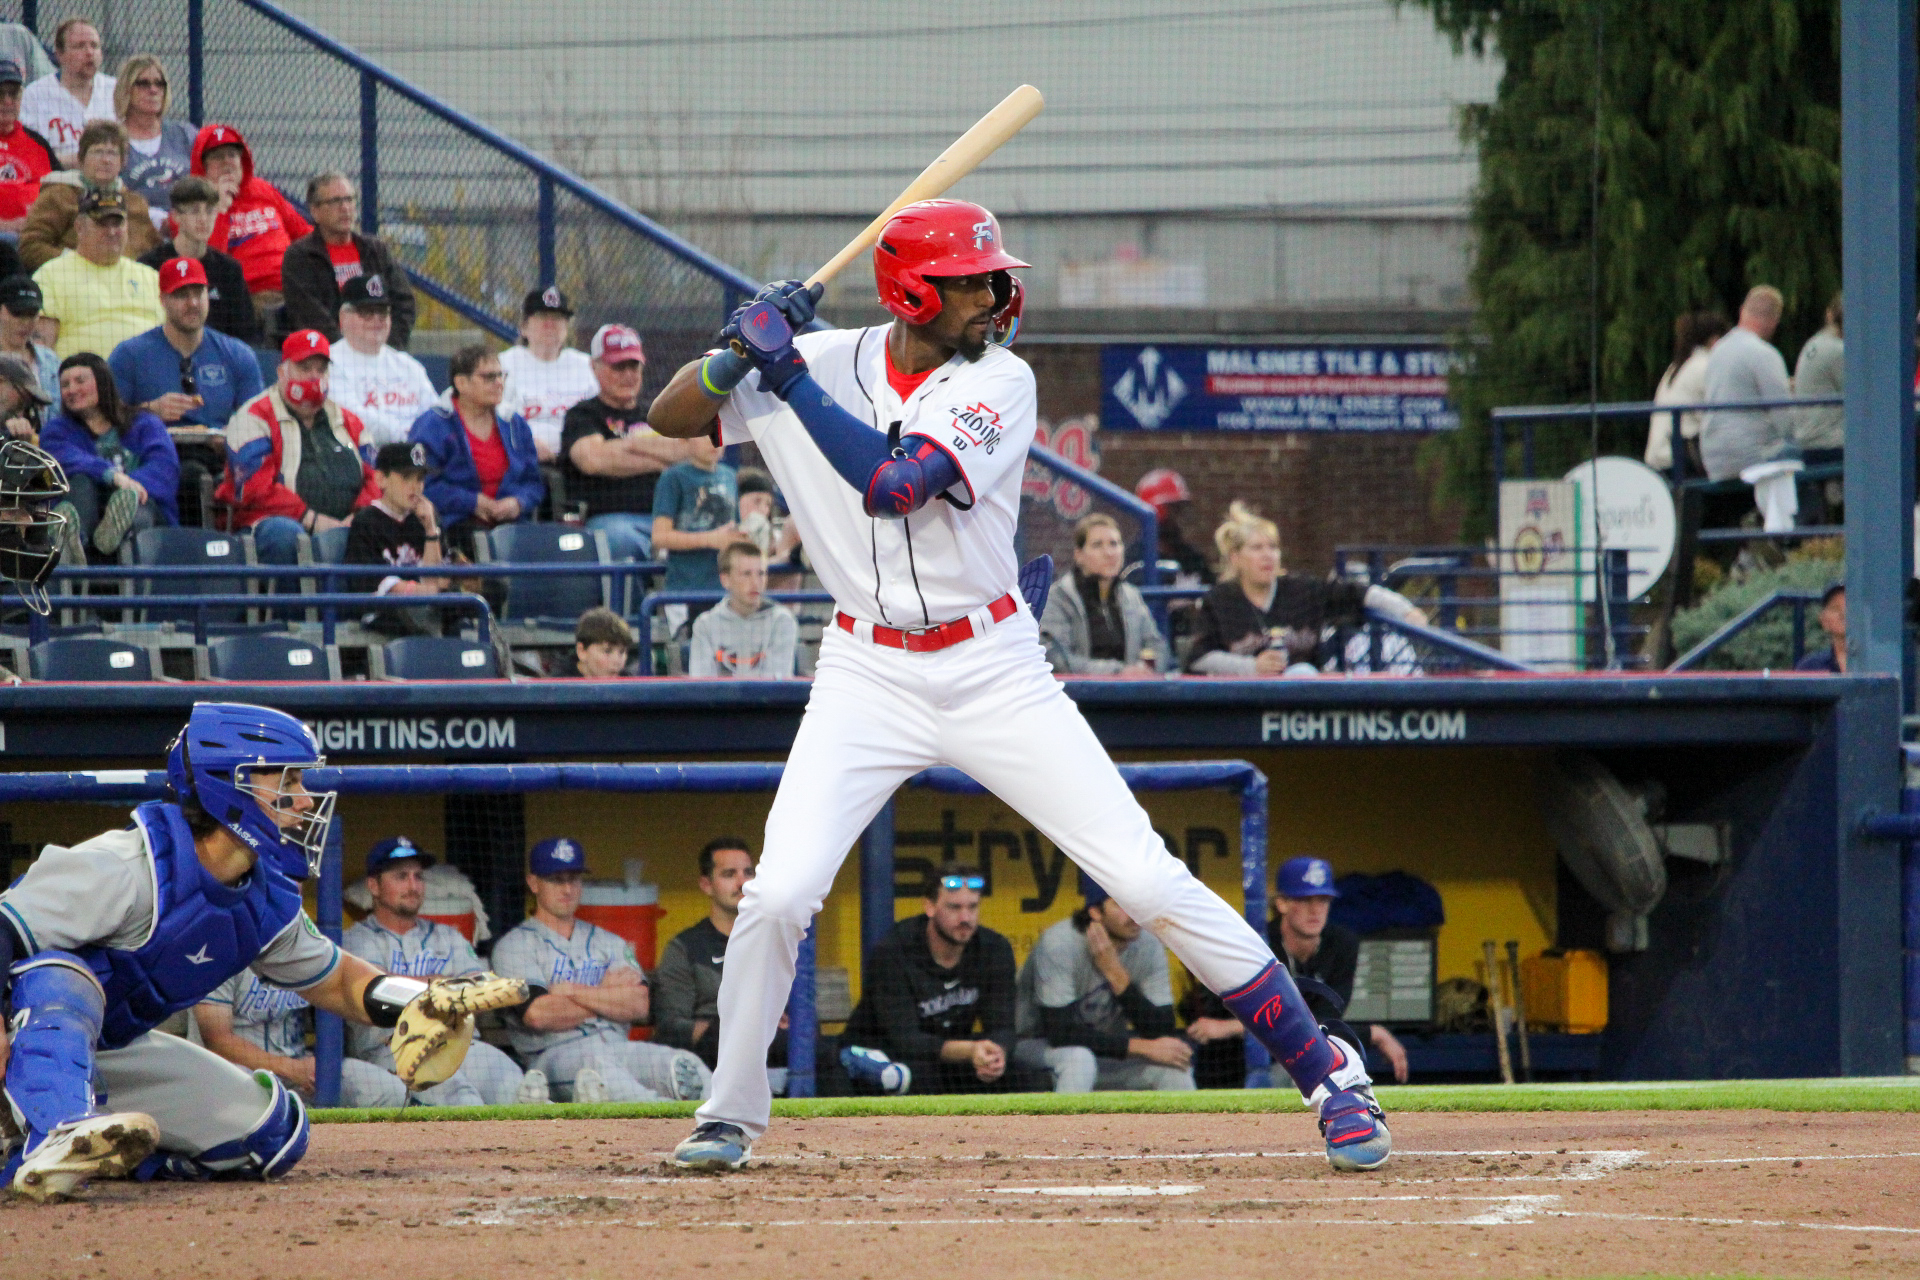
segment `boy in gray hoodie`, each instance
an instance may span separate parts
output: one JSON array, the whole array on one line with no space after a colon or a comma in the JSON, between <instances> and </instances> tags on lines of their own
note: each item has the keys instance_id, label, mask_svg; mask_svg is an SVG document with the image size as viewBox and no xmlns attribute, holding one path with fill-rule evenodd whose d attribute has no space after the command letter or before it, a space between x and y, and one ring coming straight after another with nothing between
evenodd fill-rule
<instances>
[{"instance_id":1,"label":"boy in gray hoodie","mask_svg":"<svg viewBox=\"0 0 1920 1280\"><path fill-rule=\"evenodd\" d=\"M734 676L775 679L791 678L795 673L797 619L788 609L765 599L767 565L758 545L742 539L723 548L718 555L719 580L728 593L727 600L699 615L693 623L688 673L694 676Z\"/></svg>"}]
</instances>

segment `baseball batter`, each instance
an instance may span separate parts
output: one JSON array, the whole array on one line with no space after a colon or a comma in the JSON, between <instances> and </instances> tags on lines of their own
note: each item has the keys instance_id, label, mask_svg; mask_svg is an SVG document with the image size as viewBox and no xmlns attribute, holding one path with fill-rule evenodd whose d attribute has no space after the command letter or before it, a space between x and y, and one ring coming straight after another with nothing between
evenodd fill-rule
<instances>
[{"instance_id":1,"label":"baseball batter","mask_svg":"<svg viewBox=\"0 0 1920 1280\"><path fill-rule=\"evenodd\" d=\"M811 697L769 817L760 871L745 891L719 996L720 1045L712 1092L673 1159L684 1168L719 1170L744 1164L771 1114L764 1055L788 1000L799 944L850 845L896 788L919 770L944 763L962 769L1031 821L1183 960L1273 1053L1317 1114L1335 1168L1374 1169L1389 1157L1391 1140L1356 1048L1328 1038L1261 937L1168 851L1047 663L1013 552L1020 486L1035 427L1036 389L1031 369L1007 348L1018 325L1022 291L993 215L970 202L934 199L905 207L883 228L873 255L881 302L898 318L887 327L793 334L812 320L818 292L791 281L766 288L721 330L730 347L683 366L653 405L648 420L660 434L687 439L717 430L722 444L755 442L787 495L812 562L839 609L823 640Z\"/></svg>"}]
</instances>

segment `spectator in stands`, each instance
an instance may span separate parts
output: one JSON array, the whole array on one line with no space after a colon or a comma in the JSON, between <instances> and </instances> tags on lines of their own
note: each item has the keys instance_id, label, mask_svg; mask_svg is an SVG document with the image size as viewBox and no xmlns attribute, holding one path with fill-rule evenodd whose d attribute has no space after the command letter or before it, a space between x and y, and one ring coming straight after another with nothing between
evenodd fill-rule
<instances>
[{"instance_id":1,"label":"spectator in stands","mask_svg":"<svg viewBox=\"0 0 1920 1280\"><path fill-rule=\"evenodd\" d=\"M1013 948L1004 936L979 924L979 909L986 882L978 868L948 864L926 883L924 914L897 922L865 957L863 992L842 1036L844 1062L850 1052L857 1060L849 1068L857 1091L875 1091L857 1064L860 1049L878 1050L912 1071L907 1093L928 1094L1045 1090L1048 1082L1033 1068L1016 1065L1016 971Z\"/></svg>"},{"instance_id":2,"label":"spectator in stands","mask_svg":"<svg viewBox=\"0 0 1920 1280\"><path fill-rule=\"evenodd\" d=\"M39 286L30 275L18 274L0 279L0 353L16 357L29 365L36 373L47 403L57 400L59 389L59 358L52 349L34 340L34 334L43 306L43 298Z\"/></svg>"},{"instance_id":3,"label":"spectator in stands","mask_svg":"<svg viewBox=\"0 0 1920 1280\"><path fill-rule=\"evenodd\" d=\"M190 175L174 182L168 195L176 231L175 238L140 256L140 262L157 269L173 258L189 258L199 261L208 279L209 325L220 332L250 346L261 341L262 330L239 263L231 256L210 246L209 239L216 223L219 194L206 178Z\"/></svg>"},{"instance_id":4,"label":"spectator in stands","mask_svg":"<svg viewBox=\"0 0 1920 1280\"><path fill-rule=\"evenodd\" d=\"M1328 921L1333 899L1340 897L1331 865L1323 859L1307 856L1291 858L1276 871L1272 914L1267 929L1269 946L1296 977L1316 1019L1359 1049L1371 1044L1389 1063L1397 1083L1408 1080L1408 1059L1404 1046L1388 1028L1374 1023L1352 1026L1339 1021L1352 997L1360 945L1358 933ZM1244 1028L1217 996L1196 984L1184 1005L1190 1019L1185 1034L1200 1046L1196 1053L1196 1070L1205 1069L1211 1080L1202 1087L1241 1087L1245 1077Z\"/></svg>"},{"instance_id":5,"label":"spectator in stands","mask_svg":"<svg viewBox=\"0 0 1920 1280\"><path fill-rule=\"evenodd\" d=\"M346 564L400 568L431 567L442 563L442 537L434 507L425 494L426 459L424 446L397 442L380 445L373 466L380 496L353 513L342 559ZM349 590L399 595L431 594L447 590L446 578L401 577L390 574L356 580ZM425 627L412 626L399 629L421 634Z\"/></svg>"},{"instance_id":6,"label":"spectator in stands","mask_svg":"<svg viewBox=\"0 0 1920 1280\"><path fill-rule=\"evenodd\" d=\"M10 353L0 352L0 432L5 433L0 438L24 439L33 444L38 444L44 408L52 402L42 389L36 371L21 358Z\"/></svg>"},{"instance_id":7,"label":"spectator in stands","mask_svg":"<svg viewBox=\"0 0 1920 1280\"><path fill-rule=\"evenodd\" d=\"M267 984L250 969L243 969L193 1008L193 1017L202 1042L209 1051L247 1070L269 1072L311 1101L316 1089L316 1060L307 1043L312 1023L308 1002L296 992ZM351 1107L403 1107L408 1101L408 1089L392 1072L350 1056L341 1062L340 1105ZM444 1085L423 1092L422 1101L430 1094L448 1087Z\"/></svg>"},{"instance_id":8,"label":"spectator in stands","mask_svg":"<svg viewBox=\"0 0 1920 1280\"><path fill-rule=\"evenodd\" d=\"M48 321L55 330L54 350L62 359L82 351L103 355L125 340L165 321L159 298L159 278L154 269L124 256L128 221L124 192L93 188L80 195L76 245L41 266L32 274L43 296L42 331Z\"/></svg>"},{"instance_id":9,"label":"spectator in stands","mask_svg":"<svg viewBox=\"0 0 1920 1280\"><path fill-rule=\"evenodd\" d=\"M1809 338L1803 346L1796 362L1793 386L1795 395L1802 398L1841 396L1844 390L1843 294L1836 292L1826 308L1824 327ZM1805 451L1839 451L1845 444L1844 405L1811 407L1799 412L1793 431L1793 441Z\"/></svg>"},{"instance_id":10,"label":"spectator in stands","mask_svg":"<svg viewBox=\"0 0 1920 1280\"><path fill-rule=\"evenodd\" d=\"M25 228L27 215L39 195L42 181L61 166L47 138L21 122L22 64L11 58L0 58L0 232L14 240ZM6 250L18 254L10 243ZM18 264L8 264L17 272Z\"/></svg>"},{"instance_id":11,"label":"spectator in stands","mask_svg":"<svg viewBox=\"0 0 1920 1280\"><path fill-rule=\"evenodd\" d=\"M67 18L56 26L53 48L59 70L35 80L25 88L20 115L26 124L51 142L63 166L77 163L80 138L86 125L95 120L114 119L115 78L101 73L105 55L97 27L83 18Z\"/></svg>"},{"instance_id":12,"label":"spectator in stands","mask_svg":"<svg viewBox=\"0 0 1920 1280\"><path fill-rule=\"evenodd\" d=\"M207 280L202 262L180 257L164 263L160 271L161 302L166 318L163 324L116 345L108 361L123 397L136 407L150 411L169 424L190 424L222 431L238 408L264 390L257 360L249 347L208 327L209 302Z\"/></svg>"},{"instance_id":13,"label":"spectator in stands","mask_svg":"<svg viewBox=\"0 0 1920 1280\"><path fill-rule=\"evenodd\" d=\"M156 230L163 224L170 208L172 185L190 173L194 129L183 121L165 117L170 103L170 84L164 65L152 55L140 54L126 60L121 66L114 94L115 114L125 131L127 142L126 162L121 175L128 188L147 202Z\"/></svg>"},{"instance_id":14,"label":"spectator in stands","mask_svg":"<svg viewBox=\"0 0 1920 1280\"><path fill-rule=\"evenodd\" d=\"M22 23L0 22L0 58L12 59L23 69L28 80L34 80L55 73L57 69L37 35Z\"/></svg>"},{"instance_id":15,"label":"spectator in stands","mask_svg":"<svg viewBox=\"0 0 1920 1280\"><path fill-rule=\"evenodd\" d=\"M1181 528L1181 522L1191 510L1192 492L1181 474L1169 468L1156 468L1143 475L1135 485L1135 495L1155 509L1158 532L1158 558L1177 562L1173 585L1184 586L1208 585L1214 580L1205 553L1187 540ZM1137 564L1145 559L1145 547L1138 545L1127 549L1127 563Z\"/></svg>"},{"instance_id":16,"label":"spectator in stands","mask_svg":"<svg viewBox=\"0 0 1920 1280\"><path fill-rule=\"evenodd\" d=\"M576 917L586 862L579 842L561 837L540 842L529 852L527 886L537 905L533 915L497 940L491 957L495 973L536 983L545 991L509 1020L513 1045L526 1062L576 1101L645 1101L705 1098L712 1074L696 1054L670 1046L629 1040L629 1027L647 1022L651 1003L645 976L628 941Z\"/></svg>"},{"instance_id":17,"label":"spectator in stands","mask_svg":"<svg viewBox=\"0 0 1920 1280\"><path fill-rule=\"evenodd\" d=\"M355 230L358 194L352 180L337 170L314 176L307 187L307 203L315 223L313 232L289 245L283 258L282 275L288 328L316 328L337 343L341 334L339 319L345 282L357 277L380 276L389 313L390 331L386 341L397 350L407 350L418 307L407 275L384 242Z\"/></svg>"},{"instance_id":18,"label":"spectator in stands","mask_svg":"<svg viewBox=\"0 0 1920 1280\"><path fill-rule=\"evenodd\" d=\"M130 533L153 526L177 524L178 454L162 420L150 412L136 409L122 398L106 361L89 351L68 357L60 364L61 410L45 424L40 444L62 464L72 489L60 508L68 512L71 526L103 557L113 556Z\"/></svg>"},{"instance_id":19,"label":"spectator in stands","mask_svg":"<svg viewBox=\"0 0 1920 1280\"><path fill-rule=\"evenodd\" d=\"M635 634L625 620L607 607L595 607L585 611L577 621L573 652L562 658L555 676L606 679L629 675L635 647Z\"/></svg>"},{"instance_id":20,"label":"spectator in stands","mask_svg":"<svg viewBox=\"0 0 1920 1280\"><path fill-rule=\"evenodd\" d=\"M655 489L652 543L655 553L666 552L665 591L719 590L718 550L742 538L737 522L737 478L733 467L721 461L721 449L708 437L686 440L687 458L664 471Z\"/></svg>"},{"instance_id":21,"label":"spectator in stands","mask_svg":"<svg viewBox=\"0 0 1920 1280\"><path fill-rule=\"evenodd\" d=\"M1120 579L1125 546L1117 523L1112 517L1097 512L1082 518L1074 528L1073 568L1052 585L1041 621L1042 640L1054 670L1061 673L1149 676L1170 666L1160 632L1138 589Z\"/></svg>"},{"instance_id":22,"label":"spectator in stands","mask_svg":"<svg viewBox=\"0 0 1920 1280\"><path fill-rule=\"evenodd\" d=\"M312 232L312 226L273 185L255 174L251 150L238 130L226 123L203 126L193 142L192 172L209 180L217 192L216 218L209 241L214 248L230 253L239 262L262 328L271 329L283 299L282 263L288 245Z\"/></svg>"},{"instance_id":23,"label":"spectator in stands","mask_svg":"<svg viewBox=\"0 0 1920 1280\"><path fill-rule=\"evenodd\" d=\"M1787 399L1792 395L1784 359L1771 342L1785 306L1780 290L1765 284L1751 288L1741 307L1737 325L1714 346L1708 360L1706 402L1728 402ZM1776 457L1790 437L1793 410L1783 409L1718 409L1707 412L1699 440L1708 478L1715 481L1737 478L1742 470Z\"/></svg>"},{"instance_id":24,"label":"spectator in stands","mask_svg":"<svg viewBox=\"0 0 1920 1280\"><path fill-rule=\"evenodd\" d=\"M599 385L586 353L566 347L573 311L565 294L554 285L529 292L522 302L521 343L501 355L501 363L508 376L508 404L529 423L541 462L551 462L559 456L568 409L596 394Z\"/></svg>"},{"instance_id":25,"label":"spectator in stands","mask_svg":"<svg viewBox=\"0 0 1920 1280\"><path fill-rule=\"evenodd\" d=\"M236 506L235 525L251 531L261 563L288 565L298 563L299 536L345 526L356 510L380 497L380 487L363 445L364 427L357 415L329 398L330 343L311 329L286 338L275 384L242 405L226 427L228 470L215 498Z\"/></svg>"},{"instance_id":26,"label":"spectator in stands","mask_svg":"<svg viewBox=\"0 0 1920 1280\"><path fill-rule=\"evenodd\" d=\"M1220 579L1202 601L1185 670L1210 675L1243 676L1316 673L1321 665L1323 632L1330 626L1351 626L1363 623L1365 609L1376 609L1392 617L1424 625L1427 616L1398 593L1385 588L1344 581L1319 581L1282 572L1278 528L1236 500L1214 535L1222 563Z\"/></svg>"},{"instance_id":27,"label":"spectator in stands","mask_svg":"<svg viewBox=\"0 0 1920 1280\"><path fill-rule=\"evenodd\" d=\"M392 308L384 274L374 273L350 277L341 287L342 303L338 319L344 342L333 344L332 395L361 416L371 442L377 446L408 441L412 424L433 405L438 395L427 372L416 358L387 344L392 324Z\"/></svg>"},{"instance_id":28,"label":"spectator in stands","mask_svg":"<svg viewBox=\"0 0 1920 1280\"><path fill-rule=\"evenodd\" d=\"M1698 404L1706 401L1706 376L1710 351L1729 327L1724 316L1717 311L1700 310L1681 313L1675 320L1673 357L1657 386L1653 396L1655 404ZM1651 415L1649 437L1643 460L1650 466L1665 473L1672 467L1672 414ZM1706 416L1701 410L1680 415L1682 438L1689 453L1690 471L1699 473L1697 441Z\"/></svg>"},{"instance_id":29,"label":"spectator in stands","mask_svg":"<svg viewBox=\"0 0 1920 1280\"><path fill-rule=\"evenodd\" d=\"M449 546L474 559L476 534L498 525L530 520L546 491L529 429L522 416L502 411L505 375L499 358L480 343L456 351L450 362L451 388L415 420L408 439L425 446L429 470L426 492L442 518Z\"/></svg>"},{"instance_id":30,"label":"spectator in stands","mask_svg":"<svg viewBox=\"0 0 1920 1280\"><path fill-rule=\"evenodd\" d=\"M794 676L798 634L797 620L790 610L766 598L766 562L757 544L741 539L728 544L718 554L719 581L728 594L725 601L694 618L688 673L694 676L731 676L768 679L786 679Z\"/></svg>"},{"instance_id":31,"label":"spectator in stands","mask_svg":"<svg viewBox=\"0 0 1920 1280\"><path fill-rule=\"evenodd\" d=\"M121 196L128 221L122 254L135 258L159 246L160 238L145 200L129 189L119 176L128 150L125 132L115 120L97 120L88 124L80 140L80 168L50 173L44 180L20 237L19 251L27 270L34 270L66 249L76 246L79 203L88 192L111 192Z\"/></svg>"},{"instance_id":32,"label":"spectator in stands","mask_svg":"<svg viewBox=\"0 0 1920 1280\"><path fill-rule=\"evenodd\" d=\"M1847 640L1846 598L1844 583L1835 583L1824 592L1817 621L1829 638L1829 644L1826 648L1806 653L1796 665L1796 670L1844 674L1848 671Z\"/></svg>"},{"instance_id":33,"label":"spectator in stands","mask_svg":"<svg viewBox=\"0 0 1920 1280\"><path fill-rule=\"evenodd\" d=\"M755 876L754 862L748 844L738 837L722 836L708 842L700 851L698 888L710 901L709 916L672 938L662 953L653 981L656 1043L695 1052L711 1069L717 1058L719 1023L717 1000L727 945L747 883ZM784 1036L778 1034L769 1058L785 1063Z\"/></svg>"},{"instance_id":34,"label":"spectator in stands","mask_svg":"<svg viewBox=\"0 0 1920 1280\"><path fill-rule=\"evenodd\" d=\"M378 841L367 856L365 877L373 909L342 936L341 947L388 973L424 979L459 976L486 971L467 938L457 928L420 916L427 892L427 872L436 861L404 835ZM524 1073L504 1052L476 1038L459 1070L446 1082L420 1091L420 1100L433 1105L509 1105L517 1099ZM394 1065L386 1029L354 1026L349 1033L350 1060L391 1074Z\"/></svg>"},{"instance_id":35,"label":"spectator in stands","mask_svg":"<svg viewBox=\"0 0 1920 1280\"><path fill-rule=\"evenodd\" d=\"M790 519L781 520L778 499L772 477L759 467L739 468L736 479L738 519L742 537L758 546L764 558L768 561L769 589L784 590L798 586L790 569L782 572L783 581L779 586L772 583L776 563L784 563L795 554L799 543L798 529Z\"/></svg>"},{"instance_id":36,"label":"spectator in stands","mask_svg":"<svg viewBox=\"0 0 1920 1280\"><path fill-rule=\"evenodd\" d=\"M1055 1092L1074 1093L1099 1089L1186 1090L1196 1088L1191 1067L1192 1045L1175 1033L1172 989L1165 949L1156 937L1144 931L1084 870L1079 877L1085 906L1041 933L1018 976L1019 1064L1033 1070L1043 1063L1054 1072Z\"/></svg>"},{"instance_id":37,"label":"spectator in stands","mask_svg":"<svg viewBox=\"0 0 1920 1280\"><path fill-rule=\"evenodd\" d=\"M606 534L610 555L617 560L646 560L650 555L655 489L660 472L685 458L686 445L651 431L639 403L645 359L640 335L624 325L604 325L590 341L591 371L599 391L566 409L560 444L560 467L569 506L586 511L586 528ZM530 348L520 348L524 360L531 359Z\"/></svg>"}]
</instances>

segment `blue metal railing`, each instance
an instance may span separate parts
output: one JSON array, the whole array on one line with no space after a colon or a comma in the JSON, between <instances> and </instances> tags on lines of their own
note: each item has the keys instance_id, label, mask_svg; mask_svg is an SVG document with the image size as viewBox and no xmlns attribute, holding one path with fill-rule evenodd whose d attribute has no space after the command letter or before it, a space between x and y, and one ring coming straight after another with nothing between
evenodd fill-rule
<instances>
[{"instance_id":1,"label":"blue metal railing","mask_svg":"<svg viewBox=\"0 0 1920 1280\"><path fill-rule=\"evenodd\" d=\"M1668 671L1694 670L1708 657L1781 605L1789 607L1792 614L1791 662L1795 666L1805 655L1805 619L1807 606L1820 603L1821 593L1808 591L1778 590L1757 602L1726 623L1673 662Z\"/></svg>"}]
</instances>

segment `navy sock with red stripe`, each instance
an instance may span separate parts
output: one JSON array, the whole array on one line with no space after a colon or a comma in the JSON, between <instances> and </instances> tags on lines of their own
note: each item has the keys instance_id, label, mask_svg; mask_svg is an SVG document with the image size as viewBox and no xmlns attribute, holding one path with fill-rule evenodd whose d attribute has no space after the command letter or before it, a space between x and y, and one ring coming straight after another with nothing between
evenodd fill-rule
<instances>
[{"instance_id":1,"label":"navy sock with red stripe","mask_svg":"<svg viewBox=\"0 0 1920 1280\"><path fill-rule=\"evenodd\" d=\"M1245 1028L1266 1047L1275 1061L1288 1073L1305 1098L1312 1095L1340 1063L1340 1057L1314 1017L1286 967L1273 960L1251 981L1232 991L1222 993L1222 998Z\"/></svg>"}]
</instances>

